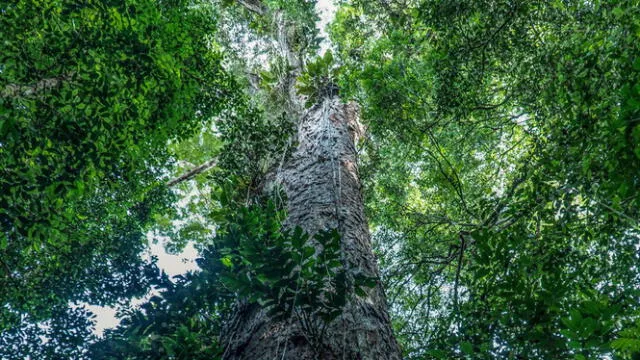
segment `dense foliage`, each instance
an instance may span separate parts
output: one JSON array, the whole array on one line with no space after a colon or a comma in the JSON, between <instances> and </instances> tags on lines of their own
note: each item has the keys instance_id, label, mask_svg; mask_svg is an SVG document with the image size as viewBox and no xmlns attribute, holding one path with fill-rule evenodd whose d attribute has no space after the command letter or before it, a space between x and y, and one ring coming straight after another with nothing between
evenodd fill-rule
<instances>
[{"instance_id":1,"label":"dense foliage","mask_svg":"<svg viewBox=\"0 0 640 360\"><path fill-rule=\"evenodd\" d=\"M13 1L0 3L0 244L0 332L0 354L24 358L13 348L23 341L39 342L37 334L21 341L23 331L63 337L74 347L83 344L59 332L79 310L67 310L69 302L90 302L96 304L113 304L119 299L145 294L148 284L146 273L153 270L153 263L144 263L139 255L146 246L145 230L153 213L166 210L172 200L163 184L171 154L166 150L168 141L186 137L227 106L232 93L231 79L221 67L221 57L210 38L216 27L211 7L188 1L147 2L143 1ZM55 318L47 329L33 323ZM49 345L63 357L66 349Z\"/></svg>"},{"instance_id":2,"label":"dense foliage","mask_svg":"<svg viewBox=\"0 0 640 360\"><path fill-rule=\"evenodd\" d=\"M296 118L304 110L289 102L288 92L296 91L311 104L330 93L359 103L368 135L359 145L363 191L396 334L407 359L630 359L640 357L640 2L633 0L593 1L341 0L330 29L331 50L319 57L314 1L115 1L0 1L0 359L213 359L225 352L218 342L226 319L237 307L266 306L276 315L301 322L310 338L324 336L325 324L340 313L348 286L363 295L378 279L346 277L339 253L339 236L334 230L311 236L283 225L282 196L264 198L265 177L284 162L294 146ZM168 249L178 251L191 241L198 245L200 270L171 279L143 254L149 231L169 237ZM84 304L119 305L121 324L99 340L91 333L94 318ZM214 158L216 169L168 189L167 178ZM274 42L285 32L303 63L295 65ZM140 307L129 301L147 294Z\"/></svg>"},{"instance_id":3,"label":"dense foliage","mask_svg":"<svg viewBox=\"0 0 640 360\"><path fill-rule=\"evenodd\" d=\"M332 32L346 70L341 85L360 101L371 134L366 149L369 214L376 227L398 333L410 358L598 358L614 352L620 356L638 350L634 323L638 315L638 221L640 158L638 118L640 89L640 16L636 1L535 1L454 1L370 2L350 1L339 10Z\"/></svg>"}]
</instances>

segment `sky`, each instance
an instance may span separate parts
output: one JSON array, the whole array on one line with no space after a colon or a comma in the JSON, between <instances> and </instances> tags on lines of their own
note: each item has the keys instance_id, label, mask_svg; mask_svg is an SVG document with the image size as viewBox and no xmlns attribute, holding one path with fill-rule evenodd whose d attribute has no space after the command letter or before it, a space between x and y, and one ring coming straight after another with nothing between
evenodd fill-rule
<instances>
[{"instance_id":1,"label":"sky","mask_svg":"<svg viewBox=\"0 0 640 360\"><path fill-rule=\"evenodd\" d=\"M165 251L162 239L154 243L152 234L148 234L149 249L146 256L154 255L158 258L157 265L161 269L170 277L183 274L189 271L193 271L199 269L194 260L198 257L197 251L192 244L188 244L181 253L176 255L170 254ZM94 331L95 335L102 336L105 329L116 327L120 321L116 317L116 307L107 307L92 305L84 305L96 315L96 325ZM141 304L148 298L154 294L150 293L144 298L133 300L133 304Z\"/></svg>"},{"instance_id":2,"label":"sky","mask_svg":"<svg viewBox=\"0 0 640 360\"><path fill-rule=\"evenodd\" d=\"M316 25L320 31L320 36L325 39L321 45L321 53L323 54L327 49L329 45L328 35L326 31L325 32L326 27L333 18L335 14L336 9L336 5L334 0L319 0L316 4L316 10L320 18L320 20Z\"/></svg>"},{"instance_id":3,"label":"sky","mask_svg":"<svg viewBox=\"0 0 640 360\"><path fill-rule=\"evenodd\" d=\"M173 255L166 252L164 246L162 239L154 243L153 236L149 233L148 238L150 247L147 256L155 255L158 259L157 266L171 277L198 269L195 260L198 255L196 250L192 244L188 244L180 254ZM321 44L321 55L327 50L329 45L328 36L325 28L333 18L336 10L336 6L334 0L318 0L316 4L316 10L320 18L316 25L320 31L320 36L325 39ZM116 327L119 322L116 316L116 308L91 305L84 305L96 315L96 324L94 333L101 337L105 329ZM135 299L133 303L138 304L142 303L153 294L149 293L147 297L140 299Z\"/></svg>"}]
</instances>

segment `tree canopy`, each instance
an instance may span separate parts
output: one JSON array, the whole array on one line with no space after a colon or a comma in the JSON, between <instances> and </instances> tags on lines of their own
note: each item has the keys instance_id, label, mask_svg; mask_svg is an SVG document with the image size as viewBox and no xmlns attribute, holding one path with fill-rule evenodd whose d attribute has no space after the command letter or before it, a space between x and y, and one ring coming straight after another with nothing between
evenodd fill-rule
<instances>
[{"instance_id":1,"label":"tree canopy","mask_svg":"<svg viewBox=\"0 0 640 360\"><path fill-rule=\"evenodd\" d=\"M27 328L56 314L68 314L68 302L86 302L111 306L119 300L146 293L149 282L147 275L155 272L153 263L144 263L139 255L146 245L145 233L154 213L169 208L171 197L164 184L172 154L167 149L168 142L186 138L231 104L234 98L233 80L221 66L222 57L210 37L215 27L215 14L209 5L185 1L146 2L142 1L22 1L1 3L0 98L0 259L2 270L0 327L8 339L1 350L13 353L13 346L22 346L19 334ZM52 322L50 332L64 326L57 320Z\"/></svg>"},{"instance_id":2,"label":"tree canopy","mask_svg":"<svg viewBox=\"0 0 640 360\"><path fill-rule=\"evenodd\" d=\"M632 359L640 357L640 2L634 0L591 1L457 0L340 0L328 31L329 50L320 55L315 1L110 0L106 1L28 0L0 2L0 359L211 359L223 356L220 338L239 298L272 310L273 316L321 317L328 322L339 315L351 287L359 297L380 282L386 292L394 331L406 359ZM281 191L269 196L259 193L295 147L297 117L325 96L339 93L343 101L356 101L365 130L357 145L363 194L382 278L350 277L342 270L338 234L329 231L310 236L299 229L287 229ZM177 252L190 242L199 249L198 270L170 279L145 252L152 233L167 237L169 250ZM84 304L118 306L120 325L99 337L92 333L94 317ZM306 105L289 102L291 91L305 97ZM148 294L140 307L131 300ZM290 53L280 48L285 37Z\"/></svg>"}]
</instances>

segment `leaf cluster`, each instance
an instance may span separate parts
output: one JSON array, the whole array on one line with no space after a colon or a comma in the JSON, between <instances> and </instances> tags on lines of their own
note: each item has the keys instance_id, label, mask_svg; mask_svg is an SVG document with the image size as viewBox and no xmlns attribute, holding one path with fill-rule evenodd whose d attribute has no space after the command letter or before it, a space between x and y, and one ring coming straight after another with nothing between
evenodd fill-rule
<instances>
[{"instance_id":1,"label":"leaf cluster","mask_svg":"<svg viewBox=\"0 0 640 360\"><path fill-rule=\"evenodd\" d=\"M284 217L283 211L278 211L274 202L269 199L263 207L257 206L243 207L234 212L228 212L228 202L221 200L227 212L226 218L218 223L223 224L219 229L211 247L206 249L199 264L203 269L214 269L219 275L222 286L230 293L250 303L256 303L269 310L269 314L275 318L288 319L296 312L303 312L310 316L318 317L327 323L339 316L352 291L352 287L356 288L358 294L364 294L363 288L376 286L362 276L354 280L348 278L340 254L340 236L336 229L322 231L312 236L306 233L299 227L292 229L285 229L281 221Z\"/></svg>"},{"instance_id":2,"label":"leaf cluster","mask_svg":"<svg viewBox=\"0 0 640 360\"><path fill-rule=\"evenodd\" d=\"M341 71L335 64L331 51L327 51L324 55L307 64L305 71L298 77L297 90L299 94L306 97L305 106L310 107L324 97L330 97L339 95L337 83L337 77Z\"/></svg>"}]
</instances>

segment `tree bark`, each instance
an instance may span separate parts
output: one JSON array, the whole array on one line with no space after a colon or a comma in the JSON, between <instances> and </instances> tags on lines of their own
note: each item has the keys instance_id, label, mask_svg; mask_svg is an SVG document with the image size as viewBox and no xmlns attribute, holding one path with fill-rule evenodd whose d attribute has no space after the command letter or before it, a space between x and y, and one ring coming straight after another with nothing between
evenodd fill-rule
<instances>
[{"instance_id":1,"label":"tree bark","mask_svg":"<svg viewBox=\"0 0 640 360\"><path fill-rule=\"evenodd\" d=\"M272 182L286 191L288 213L287 226L299 226L311 234L327 229L338 229L341 236L341 249L344 263L351 274L358 273L378 277L379 273L371 245L367 222L364 216L361 188L358 174L355 142L361 131L356 104L343 104L337 96L323 100L305 113L298 125L296 150L277 172ZM265 310L256 305L239 305L223 331L222 342L225 346L224 360L297 359L401 359L401 352L393 335L382 288L378 285L368 291L365 297L350 296L341 316L329 323L319 345L313 343L295 318L284 321L275 321L267 316Z\"/></svg>"}]
</instances>

